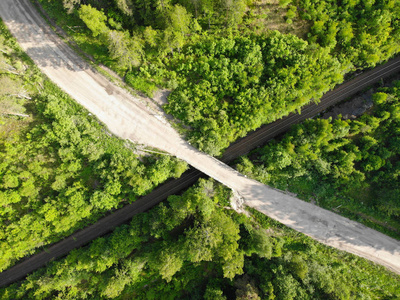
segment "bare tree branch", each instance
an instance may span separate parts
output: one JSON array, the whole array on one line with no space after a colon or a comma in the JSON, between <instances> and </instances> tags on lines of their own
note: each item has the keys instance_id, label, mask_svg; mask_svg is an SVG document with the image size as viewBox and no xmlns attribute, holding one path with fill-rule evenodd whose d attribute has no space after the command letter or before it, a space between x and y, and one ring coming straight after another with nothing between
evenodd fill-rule
<instances>
[{"instance_id":1,"label":"bare tree branch","mask_svg":"<svg viewBox=\"0 0 400 300\"><path fill-rule=\"evenodd\" d=\"M31 100L32 98L23 94L8 94L11 96L15 96L19 98L22 98L26 99Z\"/></svg>"},{"instance_id":2,"label":"bare tree branch","mask_svg":"<svg viewBox=\"0 0 400 300\"><path fill-rule=\"evenodd\" d=\"M1 112L1 114L6 115L13 115L23 117L29 117L29 115L25 114L16 113L10 112Z\"/></svg>"}]
</instances>

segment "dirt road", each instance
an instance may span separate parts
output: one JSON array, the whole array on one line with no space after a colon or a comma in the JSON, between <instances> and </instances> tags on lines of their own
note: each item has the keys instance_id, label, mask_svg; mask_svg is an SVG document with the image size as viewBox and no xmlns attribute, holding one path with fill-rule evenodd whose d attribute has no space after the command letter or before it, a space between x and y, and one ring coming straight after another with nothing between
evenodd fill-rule
<instances>
[{"instance_id":1,"label":"dirt road","mask_svg":"<svg viewBox=\"0 0 400 300\"><path fill-rule=\"evenodd\" d=\"M49 78L95 115L117 136L162 149L186 161L194 167L238 192L245 200L246 204L257 209L288 226L326 244L364 257L383 265L400 274L400 243L382 234L357 223L273 189L245 177L223 163L198 151L185 142L166 122L162 122L139 101L122 89L109 82L106 78L94 71L85 63L50 30L34 9L28 0L1 0L0 5L0 16L26 52Z\"/></svg>"}]
</instances>

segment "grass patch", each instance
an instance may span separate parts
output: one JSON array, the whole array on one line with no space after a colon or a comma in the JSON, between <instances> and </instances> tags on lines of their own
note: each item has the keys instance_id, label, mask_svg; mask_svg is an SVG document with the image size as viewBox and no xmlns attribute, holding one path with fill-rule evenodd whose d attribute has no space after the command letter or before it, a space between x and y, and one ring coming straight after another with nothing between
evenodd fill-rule
<instances>
[{"instance_id":1,"label":"grass patch","mask_svg":"<svg viewBox=\"0 0 400 300\"><path fill-rule=\"evenodd\" d=\"M294 17L288 18L288 10L296 11L298 9L288 5L282 8L279 4L279 0L255 0L251 7L251 15L249 19L250 26L254 28L258 34L270 30L277 30L283 33L291 33L301 38L305 39L308 32L311 26L309 22L299 19L297 11Z\"/></svg>"},{"instance_id":2,"label":"grass patch","mask_svg":"<svg viewBox=\"0 0 400 300\"><path fill-rule=\"evenodd\" d=\"M131 72L126 75L125 80L127 84L131 86L135 89L144 92L147 96L152 98L153 97L156 90L158 90L157 86L152 82L151 81L141 77L135 72Z\"/></svg>"}]
</instances>

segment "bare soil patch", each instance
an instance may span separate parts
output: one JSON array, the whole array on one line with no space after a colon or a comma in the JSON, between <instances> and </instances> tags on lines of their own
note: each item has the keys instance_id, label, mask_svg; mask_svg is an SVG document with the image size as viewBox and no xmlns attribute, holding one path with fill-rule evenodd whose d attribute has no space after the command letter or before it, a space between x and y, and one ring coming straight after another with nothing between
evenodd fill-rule
<instances>
[{"instance_id":1,"label":"bare soil patch","mask_svg":"<svg viewBox=\"0 0 400 300\"><path fill-rule=\"evenodd\" d=\"M373 107L372 95L378 91L379 87L391 87L393 82L393 81L400 80L400 75L399 73L382 80L379 86L375 86L362 93L358 93L357 95L348 100L333 107L323 114L321 118L326 119L330 117L335 118L340 114L343 119L354 119L360 116L366 112Z\"/></svg>"},{"instance_id":2,"label":"bare soil patch","mask_svg":"<svg viewBox=\"0 0 400 300\"><path fill-rule=\"evenodd\" d=\"M260 31L273 30L277 30L283 33L291 33L301 38L305 38L305 36L309 30L310 24L306 21L302 20L297 16L291 20L294 22L289 25L286 21L286 14L289 8L289 5L284 8L280 7L279 0L257 0L253 2L253 8L256 19L254 25L258 25Z\"/></svg>"}]
</instances>

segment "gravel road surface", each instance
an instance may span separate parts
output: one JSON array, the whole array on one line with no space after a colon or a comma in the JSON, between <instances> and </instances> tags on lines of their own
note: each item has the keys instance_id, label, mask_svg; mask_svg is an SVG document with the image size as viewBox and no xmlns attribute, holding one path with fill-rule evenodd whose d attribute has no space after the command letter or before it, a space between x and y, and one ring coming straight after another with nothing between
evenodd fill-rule
<instances>
[{"instance_id":1,"label":"gravel road surface","mask_svg":"<svg viewBox=\"0 0 400 300\"><path fill-rule=\"evenodd\" d=\"M167 123L155 117L153 112L148 111L147 107L124 90L111 83L103 76L95 71L80 58L51 31L32 6L28 0L1 0L0 5L0 16L26 52L46 75L79 103L91 112L117 136L164 150L186 161L195 168L238 192L244 199L247 205L255 208L282 223L328 245L362 256L387 267L400 275L400 242L355 222L271 188L247 178L220 161L198 151L185 142Z\"/></svg>"}]
</instances>

